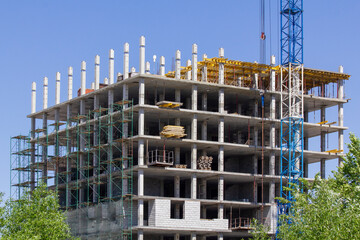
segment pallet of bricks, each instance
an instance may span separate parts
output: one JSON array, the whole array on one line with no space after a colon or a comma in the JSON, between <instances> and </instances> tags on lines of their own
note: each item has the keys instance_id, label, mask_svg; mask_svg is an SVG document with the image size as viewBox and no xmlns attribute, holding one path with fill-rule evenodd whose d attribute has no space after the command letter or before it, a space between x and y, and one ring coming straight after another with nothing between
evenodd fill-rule
<instances>
[{"instance_id":1,"label":"pallet of bricks","mask_svg":"<svg viewBox=\"0 0 360 240\"><path fill-rule=\"evenodd\" d=\"M198 159L197 164L197 169L204 170L211 170L211 166L213 158L210 156L202 156Z\"/></svg>"}]
</instances>

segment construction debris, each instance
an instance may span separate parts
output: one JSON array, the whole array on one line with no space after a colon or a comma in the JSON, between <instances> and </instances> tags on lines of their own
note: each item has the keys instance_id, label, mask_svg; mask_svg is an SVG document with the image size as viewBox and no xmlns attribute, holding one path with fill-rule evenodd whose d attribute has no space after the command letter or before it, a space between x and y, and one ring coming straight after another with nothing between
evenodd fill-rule
<instances>
[{"instance_id":1,"label":"construction debris","mask_svg":"<svg viewBox=\"0 0 360 240\"><path fill-rule=\"evenodd\" d=\"M197 164L197 169L204 170L211 170L211 166L213 158L208 156L202 156L198 159Z\"/></svg>"},{"instance_id":2,"label":"construction debris","mask_svg":"<svg viewBox=\"0 0 360 240\"><path fill-rule=\"evenodd\" d=\"M168 138L181 138L186 136L184 127L180 126L166 125L168 126L165 126L160 134L161 134L161 136Z\"/></svg>"}]
</instances>

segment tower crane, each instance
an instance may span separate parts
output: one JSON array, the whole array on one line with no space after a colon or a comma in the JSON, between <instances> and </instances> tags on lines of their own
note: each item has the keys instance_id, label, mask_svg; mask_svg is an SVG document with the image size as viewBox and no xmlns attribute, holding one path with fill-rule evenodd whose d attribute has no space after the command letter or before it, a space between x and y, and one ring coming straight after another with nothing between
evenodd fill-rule
<instances>
[{"instance_id":1,"label":"tower crane","mask_svg":"<svg viewBox=\"0 0 360 240\"><path fill-rule=\"evenodd\" d=\"M287 203L278 203L278 216L289 213L292 204L295 200L292 192L284 189L285 186L291 188L299 186L299 180L303 175L303 111L304 107L303 100L303 0L280 0L280 37L281 57L280 55L281 67L280 75L281 83L281 150L280 169L281 175L280 192L280 196L287 200Z\"/></svg>"}]
</instances>

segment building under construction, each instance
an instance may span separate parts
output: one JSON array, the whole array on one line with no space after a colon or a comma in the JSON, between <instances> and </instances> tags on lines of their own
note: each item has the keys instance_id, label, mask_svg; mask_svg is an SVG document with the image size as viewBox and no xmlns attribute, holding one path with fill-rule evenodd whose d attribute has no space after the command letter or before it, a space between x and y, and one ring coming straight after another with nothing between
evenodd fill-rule
<instances>
[{"instance_id":1,"label":"building under construction","mask_svg":"<svg viewBox=\"0 0 360 240\"><path fill-rule=\"evenodd\" d=\"M129 67L129 44L124 43L123 68L115 77L113 49L109 52L108 77L100 84L100 56L95 56L95 80L91 88L86 89L86 62L81 62L81 86L73 98L73 70L70 66L67 74L68 92L67 101L60 102L60 73L56 74L55 106L48 107L48 78L43 79L43 109L36 110L36 83L32 85L31 129L29 135L21 135L11 138L11 197L16 201L26 190L35 188L44 181L50 189L57 190L62 208L67 211L68 221L74 234L82 239L136 239L143 240L216 239L224 240L250 237L251 221L257 219L270 227L270 234L274 234L276 229L277 211L276 197L280 196L281 169L280 112L281 105L283 68L276 66L274 56L269 65L225 59L224 49L219 48L219 56L210 58L205 55L198 58L196 43L192 47L192 59L182 66L180 50L175 53L174 71L165 73L165 57L160 57L160 66L157 72L150 71L150 64L145 57L145 38L141 36L138 71ZM309 164L321 162L321 176L325 177L325 160L338 159L343 153L343 131L347 129L343 123L344 83L350 76L343 73L343 68L339 67L339 72L332 72L301 67L304 120L303 129L303 163L299 167L307 178ZM326 135L338 133L338 149L326 149ZM326 121L326 110L330 108L338 108L338 122ZM309 114L319 111L320 118L309 121ZM309 145L311 137L318 143Z\"/></svg>"}]
</instances>

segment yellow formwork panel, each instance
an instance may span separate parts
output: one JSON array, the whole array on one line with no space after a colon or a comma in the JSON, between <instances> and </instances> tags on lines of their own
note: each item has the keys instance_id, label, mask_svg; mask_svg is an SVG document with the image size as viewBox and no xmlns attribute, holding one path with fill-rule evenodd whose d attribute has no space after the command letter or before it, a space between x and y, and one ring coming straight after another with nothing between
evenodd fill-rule
<instances>
[{"instance_id":1,"label":"yellow formwork panel","mask_svg":"<svg viewBox=\"0 0 360 240\"><path fill-rule=\"evenodd\" d=\"M241 77L246 78L250 78L253 74L258 73L262 77L269 77L271 70L275 71L279 76L281 70L280 66L274 66L263 64L249 62L245 62L236 60L230 60L226 58L206 58L202 61L197 62L198 70L198 76L199 82L201 79L201 69L207 66L207 71L209 82L213 82L216 83L218 79L218 75L219 63L224 64L224 69L225 79L230 81L234 81ZM339 80L348 80L351 76L343 73L333 72L308 68L304 68L304 83L307 85L304 87L314 87L319 86L322 84L335 83ZM181 72L181 79L185 79L185 75L187 72L192 70L192 66L188 66L184 67L181 67L180 74ZM167 73L166 76L173 78L175 77L175 72L173 71Z\"/></svg>"}]
</instances>

